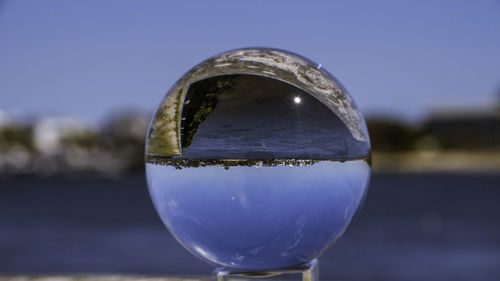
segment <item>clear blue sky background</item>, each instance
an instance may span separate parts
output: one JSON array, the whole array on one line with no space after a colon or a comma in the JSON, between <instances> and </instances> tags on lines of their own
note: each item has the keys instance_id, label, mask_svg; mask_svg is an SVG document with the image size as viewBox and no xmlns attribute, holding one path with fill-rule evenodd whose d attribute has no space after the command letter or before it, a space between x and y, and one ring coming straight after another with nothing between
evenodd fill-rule
<instances>
[{"instance_id":1,"label":"clear blue sky background","mask_svg":"<svg viewBox=\"0 0 500 281\"><path fill-rule=\"evenodd\" d=\"M124 108L152 111L172 84L190 68L208 57L229 49L251 46L265 46L286 49L300 54L320 63L344 84L365 114L383 113L414 121L424 116L429 108L447 105L484 105L496 101L495 93L500 87L500 2L495 0L473 1L201 1L59 1L14 0L0 2L0 110L18 114L68 114L94 122L101 120L115 109Z\"/></svg>"}]
</instances>

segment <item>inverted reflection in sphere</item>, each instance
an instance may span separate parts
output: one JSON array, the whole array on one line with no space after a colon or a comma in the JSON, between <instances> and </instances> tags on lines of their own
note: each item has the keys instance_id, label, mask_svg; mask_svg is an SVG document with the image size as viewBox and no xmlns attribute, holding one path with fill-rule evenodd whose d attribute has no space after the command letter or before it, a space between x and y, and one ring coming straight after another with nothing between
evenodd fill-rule
<instances>
[{"instance_id":1,"label":"inverted reflection in sphere","mask_svg":"<svg viewBox=\"0 0 500 281\"><path fill-rule=\"evenodd\" d=\"M370 173L369 159L370 145L364 120L347 92L333 76L307 59L288 52L270 49L241 49L222 54L204 61L184 75L170 90L156 111L149 129L146 150L146 170L151 197L162 220L179 242L195 255L210 263L239 271L262 271L296 267L316 258L343 234L366 194Z\"/></svg>"}]
</instances>

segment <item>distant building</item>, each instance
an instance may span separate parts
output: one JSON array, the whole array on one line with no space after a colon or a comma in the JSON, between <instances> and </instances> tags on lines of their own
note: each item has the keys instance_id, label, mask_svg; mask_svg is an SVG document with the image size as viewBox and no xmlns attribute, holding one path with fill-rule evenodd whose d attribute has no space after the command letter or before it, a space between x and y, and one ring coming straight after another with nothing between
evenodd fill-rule
<instances>
[{"instance_id":1,"label":"distant building","mask_svg":"<svg viewBox=\"0 0 500 281\"><path fill-rule=\"evenodd\" d=\"M8 114L1 110L0 111L0 128L11 123L11 121L8 115Z\"/></svg>"},{"instance_id":2,"label":"distant building","mask_svg":"<svg viewBox=\"0 0 500 281\"><path fill-rule=\"evenodd\" d=\"M55 154L61 151L62 139L68 135L77 133L88 129L84 123L74 118L68 117L43 117L36 121L33 127L33 139L35 148L41 153L46 155Z\"/></svg>"}]
</instances>

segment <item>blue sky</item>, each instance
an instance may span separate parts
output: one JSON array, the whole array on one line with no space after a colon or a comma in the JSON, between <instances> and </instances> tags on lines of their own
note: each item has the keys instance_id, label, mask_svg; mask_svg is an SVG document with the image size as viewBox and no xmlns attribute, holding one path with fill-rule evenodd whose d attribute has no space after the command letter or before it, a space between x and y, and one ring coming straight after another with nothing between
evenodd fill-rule
<instances>
[{"instance_id":1,"label":"blue sky","mask_svg":"<svg viewBox=\"0 0 500 281\"><path fill-rule=\"evenodd\" d=\"M101 120L114 110L128 108L152 111L172 84L190 68L208 57L230 49L252 46L274 47L293 51L320 63L344 84L365 114L385 114L416 121L435 107L464 105L481 106L490 104L496 100L495 93L500 87L500 1L198 1L34 1L0 1L0 110L17 114L57 114L70 115L94 122Z\"/></svg>"}]
</instances>

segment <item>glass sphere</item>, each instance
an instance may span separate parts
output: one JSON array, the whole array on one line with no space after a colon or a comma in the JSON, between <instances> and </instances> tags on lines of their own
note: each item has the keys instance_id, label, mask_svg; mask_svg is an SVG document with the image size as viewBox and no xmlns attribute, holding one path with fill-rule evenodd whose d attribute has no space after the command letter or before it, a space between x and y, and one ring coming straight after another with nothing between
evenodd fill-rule
<instances>
[{"instance_id":1,"label":"glass sphere","mask_svg":"<svg viewBox=\"0 0 500 281\"><path fill-rule=\"evenodd\" d=\"M367 191L370 175L370 143L364 119L344 87L320 65L293 53L275 49L251 48L230 51L205 60L185 74L169 91L156 111L150 125L146 145L146 170L150 194L159 215L171 233L186 249L205 261L234 271L247 272L284 269L302 265L317 257L335 242L345 231L362 202Z\"/></svg>"}]
</instances>

